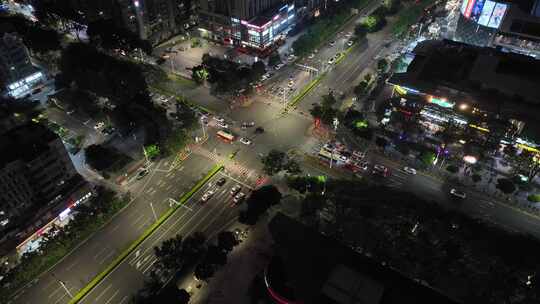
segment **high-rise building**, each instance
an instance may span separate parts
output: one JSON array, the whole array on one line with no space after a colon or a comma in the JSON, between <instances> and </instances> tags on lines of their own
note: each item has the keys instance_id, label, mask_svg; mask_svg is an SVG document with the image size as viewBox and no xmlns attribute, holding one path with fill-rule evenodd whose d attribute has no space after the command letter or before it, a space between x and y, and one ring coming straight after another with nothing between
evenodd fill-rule
<instances>
[{"instance_id":1,"label":"high-rise building","mask_svg":"<svg viewBox=\"0 0 540 304\"><path fill-rule=\"evenodd\" d=\"M30 93L34 86L45 80L43 73L33 66L28 50L22 41L22 39L12 32L0 32L0 81L6 93L13 97L18 98Z\"/></svg>"},{"instance_id":2,"label":"high-rise building","mask_svg":"<svg viewBox=\"0 0 540 304\"><path fill-rule=\"evenodd\" d=\"M277 41L284 40L288 32L295 23L295 6L293 1L277 0L201 0L199 7L199 20L201 28L201 36L224 44L237 46L254 49L260 51L264 51L274 46Z\"/></svg>"},{"instance_id":3,"label":"high-rise building","mask_svg":"<svg viewBox=\"0 0 540 304\"><path fill-rule=\"evenodd\" d=\"M195 0L100 0L96 1L76 0L70 0L71 7L81 15L83 22L89 22L100 19L113 19L119 27L123 27L136 34L143 40L148 40L153 46L176 34L180 33L184 30L188 29L195 21L194 10L195 12Z\"/></svg>"}]
</instances>

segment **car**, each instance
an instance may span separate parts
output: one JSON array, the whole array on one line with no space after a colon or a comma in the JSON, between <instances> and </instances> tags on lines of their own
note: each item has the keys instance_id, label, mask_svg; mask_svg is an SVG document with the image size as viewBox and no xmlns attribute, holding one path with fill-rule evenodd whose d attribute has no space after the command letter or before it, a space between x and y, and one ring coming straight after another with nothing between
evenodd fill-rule
<instances>
[{"instance_id":1,"label":"car","mask_svg":"<svg viewBox=\"0 0 540 304\"><path fill-rule=\"evenodd\" d=\"M310 59L313 59L315 55L316 54L312 53L308 55L309 60Z\"/></svg>"},{"instance_id":2,"label":"car","mask_svg":"<svg viewBox=\"0 0 540 304\"><path fill-rule=\"evenodd\" d=\"M113 133L116 129L112 126L107 126L109 127L105 127L101 132L106 135L109 135Z\"/></svg>"},{"instance_id":3,"label":"car","mask_svg":"<svg viewBox=\"0 0 540 304\"><path fill-rule=\"evenodd\" d=\"M75 110L73 109L68 109L67 111L66 109L66 114L69 115L71 115L75 113Z\"/></svg>"},{"instance_id":4,"label":"car","mask_svg":"<svg viewBox=\"0 0 540 304\"><path fill-rule=\"evenodd\" d=\"M166 59L170 58L170 55L166 54L162 54L161 57L161 58Z\"/></svg>"},{"instance_id":5,"label":"car","mask_svg":"<svg viewBox=\"0 0 540 304\"><path fill-rule=\"evenodd\" d=\"M276 70L282 69L281 68L285 65L282 63L278 64L273 68Z\"/></svg>"},{"instance_id":6,"label":"car","mask_svg":"<svg viewBox=\"0 0 540 304\"><path fill-rule=\"evenodd\" d=\"M225 177L221 177L216 183L217 186L222 186L226 183L226 179Z\"/></svg>"},{"instance_id":7,"label":"car","mask_svg":"<svg viewBox=\"0 0 540 304\"><path fill-rule=\"evenodd\" d=\"M252 127L256 124L253 121L251 122L243 122L241 126L242 129L246 129L247 128Z\"/></svg>"},{"instance_id":8,"label":"car","mask_svg":"<svg viewBox=\"0 0 540 304\"><path fill-rule=\"evenodd\" d=\"M367 162L362 162L359 164L359 168L364 171L367 171L369 168L369 163Z\"/></svg>"},{"instance_id":9,"label":"car","mask_svg":"<svg viewBox=\"0 0 540 304\"><path fill-rule=\"evenodd\" d=\"M227 129L228 128L229 128L228 124L223 122L218 122L217 125L218 126L221 128Z\"/></svg>"},{"instance_id":10,"label":"car","mask_svg":"<svg viewBox=\"0 0 540 304\"><path fill-rule=\"evenodd\" d=\"M247 138L242 137L239 141L243 144L247 145L251 145L252 141Z\"/></svg>"},{"instance_id":11,"label":"car","mask_svg":"<svg viewBox=\"0 0 540 304\"><path fill-rule=\"evenodd\" d=\"M354 43L354 41L353 40L349 40L347 43L348 46L352 46Z\"/></svg>"},{"instance_id":12,"label":"car","mask_svg":"<svg viewBox=\"0 0 540 304\"><path fill-rule=\"evenodd\" d=\"M98 122L94 125L94 129L97 130L98 130L104 127L105 126L104 122Z\"/></svg>"},{"instance_id":13,"label":"car","mask_svg":"<svg viewBox=\"0 0 540 304\"><path fill-rule=\"evenodd\" d=\"M145 177L149 172L147 169L142 169L144 170L140 170L137 175L136 178L138 180L139 180Z\"/></svg>"},{"instance_id":14,"label":"car","mask_svg":"<svg viewBox=\"0 0 540 304\"><path fill-rule=\"evenodd\" d=\"M454 188L453 187L450 191L450 194L456 197L461 199L465 199L466 198L466 194L462 191L458 190Z\"/></svg>"},{"instance_id":15,"label":"car","mask_svg":"<svg viewBox=\"0 0 540 304\"><path fill-rule=\"evenodd\" d=\"M209 190L205 192L201 198L201 202L205 202L209 200L215 193L215 191L213 190Z\"/></svg>"},{"instance_id":16,"label":"car","mask_svg":"<svg viewBox=\"0 0 540 304\"><path fill-rule=\"evenodd\" d=\"M294 81L290 80L292 81L289 81L288 86L290 88L292 88L294 85Z\"/></svg>"},{"instance_id":17,"label":"car","mask_svg":"<svg viewBox=\"0 0 540 304\"><path fill-rule=\"evenodd\" d=\"M335 41L331 41L329 44L330 46L334 46L335 45Z\"/></svg>"},{"instance_id":18,"label":"car","mask_svg":"<svg viewBox=\"0 0 540 304\"><path fill-rule=\"evenodd\" d=\"M265 129L261 127L257 127L254 132L256 134L261 134L265 132Z\"/></svg>"},{"instance_id":19,"label":"car","mask_svg":"<svg viewBox=\"0 0 540 304\"><path fill-rule=\"evenodd\" d=\"M335 58L333 57L328 60L328 64L333 64L335 62Z\"/></svg>"},{"instance_id":20,"label":"car","mask_svg":"<svg viewBox=\"0 0 540 304\"><path fill-rule=\"evenodd\" d=\"M213 119L214 120L218 122L223 123L225 122L225 119L219 116L214 116Z\"/></svg>"},{"instance_id":21,"label":"car","mask_svg":"<svg viewBox=\"0 0 540 304\"><path fill-rule=\"evenodd\" d=\"M242 192L240 192L234 196L233 201L236 205L237 204L242 201L245 197L245 194Z\"/></svg>"},{"instance_id":22,"label":"car","mask_svg":"<svg viewBox=\"0 0 540 304\"><path fill-rule=\"evenodd\" d=\"M161 65L165 63L167 61L163 58L159 58L156 60L156 64Z\"/></svg>"},{"instance_id":23,"label":"car","mask_svg":"<svg viewBox=\"0 0 540 304\"><path fill-rule=\"evenodd\" d=\"M361 160L362 159L366 156L366 153L364 152L357 151L353 151L353 153L352 153L354 157Z\"/></svg>"},{"instance_id":24,"label":"car","mask_svg":"<svg viewBox=\"0 0 540 304\"><path fill-rule=\"evenodd\" d=\"M382 165L378 164L375 164L372 173L375 174L376 174L387 177L389 173L388 168Z\"/></svg>"},{"instance_id":25,"label":"car","mask_svg":"<svg viewBox=\"0 0 540 304\"><path fill-rule=\"evenodd\" d=\"M231 188L230 193L231 196L235 196L241 189L242 188L240 184L237 184Z\"/></svg>"},{"instance_id":26,"label":"car","mask_svg":"<svg viewBox=\"0 0 540 304\"><path fill-rule=\"evenodd\" d=\"M416 169L409 167L404 167L403 170L404 171L407 173L411 174L412 175L416 175L417 173Z\"/></svg>"}]
</instances>

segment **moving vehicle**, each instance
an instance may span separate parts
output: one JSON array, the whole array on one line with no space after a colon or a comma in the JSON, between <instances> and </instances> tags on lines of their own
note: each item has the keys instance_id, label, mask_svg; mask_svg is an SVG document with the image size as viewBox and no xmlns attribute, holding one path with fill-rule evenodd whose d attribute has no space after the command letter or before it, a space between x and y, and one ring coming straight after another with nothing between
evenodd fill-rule
<instances>
[{"instance_id":1,"label":"moving vehicle","mask_svg":"<svg viewBox=\"0 0 540 304\"><path fill-rule=\"evenodd\" d=\"M276 70L282 69L281 68L285 65L282 63L277 64L274 68Z\"/></svg>"},{"instance_id":2,"label":"moving vehicle","mask_svg":"<svg viewBox=\"0 0 540 304\"><path fill-rule=\"evenodd\" d=\"M321 157L329 161L331 160L340 162L347 163L349 159L338 151L334 149L332 152L332 150L327 148L328 147L324 147L320 149L319 153L319 157Z\"/></svg>"},{"instance_id":3,"label":"moving vehicle","mask_svg":"<svg viewBox=\"0 0 540 304\"><path fill-rule=\"evenodd\" d=\"M349 40L347 43L347 46L351 46L355 43L354 42L353 40Z\"/></svg>"},{"instance_id":4,"label":"moving vehicle","mask_svg":"<svg viewBox=\"0 0 540 304\"><path fill-rule=\"evenodd\" d=\"M466 198L466 194L462 191L458 190L454 188L453 187L450 191L450 194L458 198L464 199Z\"/></svg>"},{"instance_id":5,"label":"moving vehicle","mask_svg":"<svg viewBox=\"0 0 540 304\"><path fill-rule=\"evenodd\" d=\"M204 194L201 198L201 202L205 202L209 200L215 193L215 191L213 190L209 190L204 193Z\"/></svg>"},{"instance_id":6,"label":"moving vehicle","mask_svg":"<svg viewBox=\"0 0 540 304\"><path fill-rule=\"evenodd\" d=\"M333 57L328 60L328 64L332 64L336 61L335 60Z\"/></svg>"},{"instance_id":7,"label":"moving vehicle","mask_svg":"<svg viewBox=\"0 0 540 304\"><path fill-rule=\"evenodd\" d=\"M382 165L378 164L375 164L372 173L375 174L380 175L386 177L389 175L389 171L388 168Z\"/></svg>"},{"instance_id":8,"label":"moving vehicle","mask_svg":"<svg viewBox=\"0 0 540 304\"><path fill-rule=\"evenodd\" d=\"M235 140L235 136L232 134L226 131L222 130L219 131L215 134L222 139L228 142L231 142Z\"/></svg>"},{"instance_id":9,"label":"moving vehicle","mask_svg":"<svg viewBox=\"0 0 540 304\"><path fill-rule=\"evenodd\" d=\"M240 184L237 184L231 188L230 193L233 196L235 196L241 189L242 188Z\"/></svg>"},{"instance_id":10,"label":"moving vehicle","mask_svg":"<svg viewBox=\"0 0 540 304\"><path fill-rule=\"evenodd\" d=\"M334 46L335 45L335 41L331 41L329 44L330 46Z\"/></svg>"},{"instance_id":11,"label":"moving vehicle","mask_svg":"<svg viewBox=\"0 0 540 304\"><path fill-rule=\"evenodd\" d=\"M217 126L221 128L228 129L229 127L227 123L223 122L219 122L218 121Z\"/></svg>"},{"instance_id":12,"label":"moving vehicle","mask_svg":"<svg viewBox=\"0 0 540 304\"><path fill-rule=\"evenodd\" d=\"M103 128L105 126L104 122L99 122L95 124L94 129L97 130Z\"/></svg>"},{"instance_id":13,"label":"moving vehicle","mask_svg":"<svg viewBox=\"0 0 540 304\"><path fill-rule=\"evenodd\" d=\"M243 122L241 128L244 129L249 128L247 127L252 127L256 124L253 121L251 122Z\"/></svg>"},{"instance_id":14,"label":"moving vehicle","mask_svg":"<svg viewBox=\"0 0 540 304\"><path fill-rule=\"evenodd\" d=\"M140 171L139 172L136 177L136 180L139 180L146 176L149 172L147 169L144 169Z\"/></svg>"},{"instance_id":15,"label":"moving vehicle","mask_svg":"<svg viewBox=\"0 0 540 304\"><path fill-rule=\"evenodd\" d=\"M256 134L261 134L265 132L265 129L261 127L257 127L254 132Z\"/></svg>"},{"instance_id":16,"label":"moving vehicle","mask_svg":"<svg viewBox=\"0 0 540 304\"><path fill-rule=\"evenodd\" d=\"M225 122L225 119L219 116L214 116L213 119L214 120L218 122L222 122L221 123Z\"/></svg>"},{"instance_id":17,"label":"moving vehicle","mask_svg":"<svg viewBox=\"0 0 540 304\"><path fill-rule=\"evenodd\" d=\"M403 170L404 171L407 173L414 175L418 174L417 173L417 171L413 168L408 167L404 167Z\"/></svg>"},{"instance_id":18,"label":"moving vehicle","mask_svg":"<svg viewBox=\"0 0 540 304\"><path fill-rule=\"evenodd\" d=\"M251 145L252 141L247 138L242 137L239 141L243 144L247 145Z\"/></svg>"},{"instance_id":19,"label":"moving vehicle","mask_svg":"<svg viewBox=\"0 0 540 304\"><path fill-rule=\"evenodd\" d=\"M223 186L225 184L226 180L226 178L225 177L221 177L216 183L217 186Z\"/></svg>"},{"instance_id":20,"label":"moving vehicle","mask_svg":"<svg viewBox=\"0 0 540 304\"><path fill-rule=\"evenodd\" d=\"M315 54L313 53L312 53L308 55L309 60L310 59L314 58Z\"/></svg>"}]
</instances>

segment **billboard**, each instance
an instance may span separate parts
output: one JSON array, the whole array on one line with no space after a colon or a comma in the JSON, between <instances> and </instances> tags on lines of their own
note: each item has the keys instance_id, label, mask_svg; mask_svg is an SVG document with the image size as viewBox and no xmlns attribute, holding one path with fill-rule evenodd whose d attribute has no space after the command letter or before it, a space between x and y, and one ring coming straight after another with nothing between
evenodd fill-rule
<instances>
[{"instance_id":1,"label":"billboard","mask_svg":"<svg viewBox=\"0 0 540 304\"><path fill-rule=\"evenodd\" d=\"M466 18L470 18L472 11L474 5L476 1L474 0L466 0L464 1L468 2L466 7L464 13L463 13Z\"/></svg>"},{"instance_id":2,"label":"billboard","mask_svg":"<svg viewBox=\"0 0 540 304\"><path fill-rule=\"evenodd\" d=\"M486 0L484 4L483 9L478 20L478 24L485 26L488 24L494 9L496 3L490 0Z\"/></svg>"},{"instance_id":3,"label":"billboard","mask_svg":"<svg viewBox=\"0 0 540 304\"><path fill-rule=\"evenodd\" d=\"M505 14L507 9L507 4L497 3L494 9L490 19L487 25L488 27L495 28L499 28L500 25Z\"/></svg>"},{"instance_id":4,"label":"billboard","mask_svg":"<svg viewBox=\"0 0 540 304\"><path fill-rule=\"evenodd\" d=\"M468 4L468 0L463 0L460 10L462 15L464 15Z\"/></svg>"},{"instance_id":5,"label":"billboard","mask_svg":"<svg viewBox=\"0 0 540 304\"><path fill-rule=\"evenodd\" d=\"M476 0L472 8L471 12L470 17L474 22L478 22L480 16L484 7L485 1L486 0Z\"/></svg>"}]
</instances>

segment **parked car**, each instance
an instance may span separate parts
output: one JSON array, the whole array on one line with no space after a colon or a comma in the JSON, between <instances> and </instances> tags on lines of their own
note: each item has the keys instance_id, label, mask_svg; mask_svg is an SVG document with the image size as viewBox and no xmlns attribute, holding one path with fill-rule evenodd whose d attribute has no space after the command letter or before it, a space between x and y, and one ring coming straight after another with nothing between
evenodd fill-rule
<instances>
[{"instance_id":1,"label":"parked car","mask_svg":"<svg viewBox=\"0 0 540 304\"><path fill-rule=\"evenodd\" d=\"M331 41L329 44L330 46L334 46L335 45L335 41Z\"/></svg>"},{"instance_id":2,"label":"parked car","mask_svg":"<svg viewBox=\"0 0 540 304\"><path fill-rule=\"evenodd\" d=\"M256 134L261 134L265 132L265 129L261 127L257 127L254 132Z\"/></svg>"},{"instance_id":3,"label":"parked car","mask_svg":"<svg viewBox=\"0 0 540 304\"><path fill-rule=\"evenodd\" d=\"M213 119L218 122L223 123L225 122L225 119L219 116L214 116Z\"/></svg>"},{"instance_id":4,"label":"parked car","mask_svg":"<svg viewBox=\"0 0 540 304\"><path fill-rule=\"evenodd\" d=\"M239 141L243 144L247 145L251 145L252 141L247 138L242 137Z\"/></svg>"},{"instance_id":5,"label":"parked car","mask_svg":"<svg viewBox=\"0 0 540 304\"><path fill-rule=\"evenodd\" d=\"M145 177L149 172L147 169L144 169L140 171L139 172L136 177L136 180L139 180Z\"/></svg>"},{"instance_id":6,"label":"parked car","mask_svg":"<svg viewBox=\"0 0 540 304\"><path fill-rule=\"evenodd\" d=\"M328 64L332 64L336 61L335 60L333 57L328 60Z\"/></svg>"},{"instance_id":7,"label":"parked car","mask_svg":"<svg viewBox=\"0 0 540 304\"><path fill-rule=\"evenodd\" d=\"M377 174L386 177L389 175L389 171L388 168L382 165L378 164L374 165L374 168L372 172L373 174Z\"/></svg>"},{"instance_id":8,"label":"parked car","mask_svg":"<svg viewBox=\"0 0 540 304\"><path fill-rule=\"evenodd\" d=\"M348 46L352 46L354 43L354 41L353 40L349 40L347 43Z\"/></svg>"},{"instance_id":9,"label":"parked car","mask_svg":"<svg viewBox=\"0 0 540 304\"><path fill-rule=\"evenodd\" d=\"M453 187L450 191L450 194L456 197L461 199L465 199L467 194L462 191L458 190L454 188Z\"/></svg>"},{"instance_id":10,"label":"parked car","mask_svg":"<svg viewBox=\"0 0 540 304\"><path fill-rule=\"evenodd\" d=\"M228 124L223 122L218 122L217 125L218 126L221 128L227 129L228 128L229 128Z\"/></svg>"},{"instance_id":11,"label":"parked car","mask_svg":"<svg viewBox=\"0 0 540 304\"><path fill-rule=\"evenodd\" d=\"M243 192L239 192L241 193L236 194L233 199L233 202L236 204L240 203L245 197L245 194Z\"/></svg>"},{"instance_id":12,"label":"parked car","mask_svg":"<svg viewBox=\"0 0 540 304\"><path fill-rule=\"evenodd\" d=\"M235 196L241 189L242 188L240 184L237 184L231 188L230 193L233 196Z\"/></svg>"},{"instance_id":13,"label":"parked car","mask_svg":"<svg viewBox=\"0 0 540 304\"><path fill-rule=\"evenodd\" d=\"M222 186L226 183L226 179L225 177L221 177L216 183L217 186Z\"/></svg>"}]
</instances>

